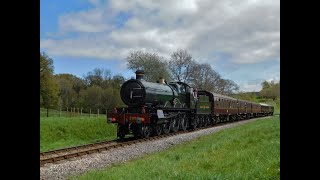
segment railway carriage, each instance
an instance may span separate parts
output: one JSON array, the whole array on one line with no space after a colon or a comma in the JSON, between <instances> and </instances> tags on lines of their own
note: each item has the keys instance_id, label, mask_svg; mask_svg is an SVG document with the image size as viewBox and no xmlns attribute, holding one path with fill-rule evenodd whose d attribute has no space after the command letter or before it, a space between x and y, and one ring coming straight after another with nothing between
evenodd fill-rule
<instances>
[{"instance_id":1,"label":"railway carriage","mask_svg":"<svg viewBox=\"0 0 320 180\"><path fill-rule=\"evenodd\" d=\"M273 115L274 109L274 107L267 104L261 103L260 102L261 108L261 113L263 116L268 115Z\"/></svg>"},{"instance_id":2,"label":"railway carriage","mask_svg":"<svg viewBox=\"0 0 320 180\"><path fill-rule=\"evenodd\" d=\"M230 97L218 94L212 92L204 91L200 91L197 93L207 95L211 105L211 112L212 122L215 123L223 122L231 120L231 121L236 120L236 116L238 112L237 103L237 99Z\"/></svg>"},{"instance_id":3,"label":"railway carriage","mask_svg":"<svg viewBox=\"0 0 320 180\"><path fill-rule=\"evenodd\" d=\"M252 113L253 117L258 117L260 115L261 111L261 105L257 103L252 103Z\"/></svg>"},{"instance_id":4,"label":"railway carriage","mask_svg":"<svg viewBox=\"0 0 320 180\"><path fill-rule=\"evenodd\" d=\"M243 100L238 99L237 106L238 104L238 119L245 119L247 114L247 109L246 105L247 107L247 102Z\"/></svg>"}]
</instances>

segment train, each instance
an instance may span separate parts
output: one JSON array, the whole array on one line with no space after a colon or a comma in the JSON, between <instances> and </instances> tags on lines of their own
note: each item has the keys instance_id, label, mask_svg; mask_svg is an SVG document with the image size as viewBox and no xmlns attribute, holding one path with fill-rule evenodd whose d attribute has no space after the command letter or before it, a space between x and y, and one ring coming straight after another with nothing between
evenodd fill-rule
<instances>
[{"instance_id":1,"label":"train","mask_svg":"<svg viewBox=\"0 0 320 180\"><path fill-rule=\"evenodd\" d=\"M231 122L246 119L265 116L272 116L274 112L274 107L268 104L251 102L203 90L199 90L183 82L166 82L162 77L156 82L149 82L144 79L144 70L137 70L135 79L128 80L122 84L120 91L121 99L128 107L118 107L108 110L107 115L107 123L117 123L117 137L123 139L126 135L130 134L138 138L147 138L151 136L157 136L163 134L168 134L172 132L183 131L190 129L194 129L225 122Z\"/></svg>"}]
</instances>

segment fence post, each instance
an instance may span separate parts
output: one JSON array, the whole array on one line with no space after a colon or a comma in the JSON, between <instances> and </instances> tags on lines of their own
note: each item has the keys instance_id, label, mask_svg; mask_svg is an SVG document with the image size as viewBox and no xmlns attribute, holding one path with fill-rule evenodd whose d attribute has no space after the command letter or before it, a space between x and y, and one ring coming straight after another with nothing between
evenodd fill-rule
<instances>
[{"instance_id":1,"label":"fence post","mask_svg":"<svg viewBox=\"0 0 320 180\"><path fill-rule=\"evenodd\" d=\"M90 107L89 116L90 118L91 116L91 109Z\"/></svg>"},{"instance_id":2,"label":"fence post","mask_svg":"<svg viewBox=\"0 0 320 180\"><path fill-rule=\"evenodd\" d=\"M68 106L67 108L66 117L68 117Z\"/></svg>"},{"instance_id":3,"label":"fence post","mask_svg":"<svg viewBox=\"0 0 320 180\"><path fill-rule=\"evenodd\" d=\"M81 107L81 112L80 116L82 116L82 109Z\"/></svg>"},{"instance_id":4,"label":"fence post","mask_svg":"<svg viewBox=\"0 0 320 180\"><path fill-rule=\"evenodd\" d=\"M98 110L97 114L98 112L98 118L99 116L99 108Z\"/></svg>"},{"instance_id":5,"label":"fence post","mask_svg":"<svg viewBox=\"0 0 320 180\"><path fill-rule=\"evenodd\" d=\"M79 108L77 108L78 112L77 116L79 116Z\"/></svg>"},{"instance_id":6,"label":"fence post","mask_svg":"<svg viewBox=\"0 0 320 180\"><path fill-rule=\"evenodd\" d=\"M74 106L74 110L73 112L74 114L74 118L76 115L76 108Z\"/></svg>"}]
</instances>

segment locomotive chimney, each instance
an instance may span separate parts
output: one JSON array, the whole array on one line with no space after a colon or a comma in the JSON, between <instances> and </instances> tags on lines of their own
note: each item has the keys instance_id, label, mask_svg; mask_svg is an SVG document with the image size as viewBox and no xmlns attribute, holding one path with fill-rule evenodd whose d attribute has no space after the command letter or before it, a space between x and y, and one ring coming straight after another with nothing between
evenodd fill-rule
<instances>
[{"instance_id":1,"label":"locomotive chimney","mask_svg":"<svg viewBox=\"0 0 320 180\"><path fill-rule=\"evenodd\" d=\"M142 70L138 70L134 73L136 73L136 79L139 80L144 80L144 71Z\"/></svg>"},{"instance_id":2,"label":"locomotive chimney","mask_svg":"<svg viewBox=\"0 0 320 180\"><path fill-rule=\"evenodd\" d=\"M164 78L160 77L159 80L160 85L161 84L165 84Z\"/></svg>"}]
</instances>

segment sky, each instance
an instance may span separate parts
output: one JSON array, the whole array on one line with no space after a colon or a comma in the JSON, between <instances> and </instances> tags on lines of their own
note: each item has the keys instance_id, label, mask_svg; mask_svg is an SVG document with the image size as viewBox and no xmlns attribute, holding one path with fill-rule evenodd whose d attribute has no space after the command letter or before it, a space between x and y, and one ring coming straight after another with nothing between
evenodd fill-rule
<instances>
[{"instance_id":1,"label":"sky","mask_svg":"<svg viewBox=\"0 0 320 180\"><path fill-rule=\"evenodd\" d=\"M169 0L131 0L67 0L40 0L40 51L45 53L54 60L54 74L69 73L81 77L95 68L102 68L110 70L113 75L122 74L126 79L136 75L132 70L127 69L125 58L133 51L138 50L158 54L168 59L173 52L179 49L186 49L198 63L209 63L215 71L221 74L222 78L231 79L239 85L241 91L260 91L263 80L279 82L280 78L280 0L179 0L175 1Z\"/></svg>"}]
</instances>

